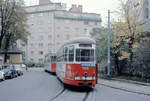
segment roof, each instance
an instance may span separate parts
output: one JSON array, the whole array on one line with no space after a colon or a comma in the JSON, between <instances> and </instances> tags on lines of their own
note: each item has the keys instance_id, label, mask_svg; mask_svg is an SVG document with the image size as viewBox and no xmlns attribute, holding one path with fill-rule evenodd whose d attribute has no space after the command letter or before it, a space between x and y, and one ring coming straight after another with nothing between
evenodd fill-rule
<instances>
[{"instance_id":1,"label":"roof","mask_svg":"<svg viewBox=\"0 0 150 101\"><path fill-rule=\"evenodd\" d=\"M6 54L4 53L11 54L22 54L24 52L20 51L7 51L9 52L0 51L0 54Z\"/></svg>"},{"instance_id":2,"label":"roof","mask_svg":"<svg viewBox=\"0 0 150 101\"><path fill-rule=\"evenodd\" d=\"M84 44L96 44L96 41L94 39L87 37L80 37L70 40L66 41L63 45L63 46L69 44L81 43Z\"/></svg>"}]
</instances>

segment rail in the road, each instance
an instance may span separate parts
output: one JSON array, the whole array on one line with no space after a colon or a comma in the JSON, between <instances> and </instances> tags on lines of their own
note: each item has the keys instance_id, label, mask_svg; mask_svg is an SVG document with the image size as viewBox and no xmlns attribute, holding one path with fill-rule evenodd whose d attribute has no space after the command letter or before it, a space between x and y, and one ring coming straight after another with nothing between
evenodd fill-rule
<instances>
[{"instance_id":1,"label":"rail in the road","mask_svg":"<svg viewBox=\"0 0 150 101\"><path fill-rule=\"evenodd\" d=\"M77 100L80 101L94 101L93 98L95 99L96 98L92 96L95 96L95 92L96 92L94 88L90 89L92 88L86 88L88 89L84 88L86 89L82 88L81 89L77 88L75 90L74 86L72 89L72 86L67 85L63 85L63 84L60 80L60 86L61 84L63 88L53 97L49 100L47 101L60 101L60 98L62 100L67 98L65 98L68 92L69 96L71 94L69 93L76 92L86 92L84 93L85 95L80 99Z\"/></svg>"},{"instance_id":2,"label":"rail in the road","mask_svg":"<svg viewBox=\"0 0 150 101\"><path fill-rule=\"evenodd\" d=\"M87 101L87 99L89 95L89 91L87 92L86 93L86 94L83 99L82 101Z\"/></svg>"},{"instance_id":3,"label":"rail in the road","mask_svg":"<svg viewBox=\"0 0 150 101\"><path fill-rule=\"evenodd\" d=\"M67 89L64 88L52 98L48 101L53 101L61 95L63 94L63 92Z\"/></svg>"}]
</instances>

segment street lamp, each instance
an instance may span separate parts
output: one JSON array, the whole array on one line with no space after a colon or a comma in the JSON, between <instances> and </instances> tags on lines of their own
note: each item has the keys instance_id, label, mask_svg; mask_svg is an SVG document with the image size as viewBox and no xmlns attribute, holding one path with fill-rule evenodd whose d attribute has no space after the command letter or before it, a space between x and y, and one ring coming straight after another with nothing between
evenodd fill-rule
<instances>
[{"instance_id":1,"label":"street lamp","mask_svg":"<svg viewBox=\"0 0 150 101\"><path fill-rule=\"evenodd\" d=\"M108 54L107 67L107 79L110 80L111 79L110 72L110 10L108 10Z\"/></svg>"}]
</instances>

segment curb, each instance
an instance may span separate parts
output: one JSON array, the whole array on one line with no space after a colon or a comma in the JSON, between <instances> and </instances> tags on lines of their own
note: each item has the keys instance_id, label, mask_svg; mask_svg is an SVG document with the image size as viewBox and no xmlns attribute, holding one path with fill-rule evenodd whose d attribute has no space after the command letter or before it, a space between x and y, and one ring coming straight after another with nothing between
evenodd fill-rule
<instances>
[{"instance_id":1,"label":"curb","mask_svg":"<svg viewBox=\"0 0 150 101\"><path fill-rule=\"evenodd\" d=\"M98 84L101 85L102 85L107 87L116 89L121 90L127 92L133 93L140 94L148 96L150 96L150 94L148 93L146 93L135 91L130 90L122 88L111 86L106 84L100 83Z\"/></svg>"},{"instance_id":2,"label":"curb","mask_svg":"<svg viewBox=\"0 0 150 101\"><path fill-rule=\"evenodd\" d=\"M146 86L150 86L150 83L145 83L137 81L130 80L124 79L112 78L110 79L113 80L123 82L135 84Z\"/></svg>"},{"instance_id":3,"label":"curb","mask_svg":"<svg viewBox=\"0 0 150 101\"><path fill-rule=\"evenodd\" d=\"M136 81L124 79L112 78L110 80L118 81L128 83L141 85L146 86L150 86L150 83L147 83ZM103 79L108 80L104 77L100 77L99 79Z\"/></svg>"}]
</instances>

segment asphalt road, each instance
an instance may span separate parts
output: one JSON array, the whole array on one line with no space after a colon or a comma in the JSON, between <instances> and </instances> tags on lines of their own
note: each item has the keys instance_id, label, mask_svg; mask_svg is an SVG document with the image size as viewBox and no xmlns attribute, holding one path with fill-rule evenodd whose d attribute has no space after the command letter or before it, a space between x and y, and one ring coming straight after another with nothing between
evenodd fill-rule
<instances>
[{"instance_id":1,"label":"asphalt road","mask_svg":"<svg viewBox=\"0 0 150 101\"><path fill-rule=\"evenodd\" d=\"M133 93L117 89L112 88L102 85L98 84L94 89L79 89L72 87L64 87L61 83L55 76L48 73L45 73L43 69L33 69L26 72L24 72L24 75L13 79L7 80L3 82L0 82L0 101L150 101L150 96L145 95L141 94Z\"/></svg>"}]
</instances>

